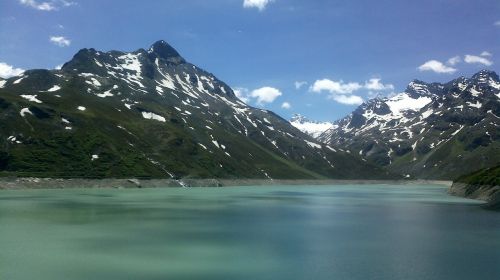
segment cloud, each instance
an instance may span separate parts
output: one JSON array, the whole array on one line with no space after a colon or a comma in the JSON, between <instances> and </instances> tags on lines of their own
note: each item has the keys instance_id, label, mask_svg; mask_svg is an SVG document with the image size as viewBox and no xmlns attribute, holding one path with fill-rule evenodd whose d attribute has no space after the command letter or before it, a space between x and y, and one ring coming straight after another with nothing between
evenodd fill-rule
<instances>
[{"instance_id":1,"label":"cloud","mask_svg":"<svg viewBox=\"0 0 500 280\"><path fill-rule=\"evenodd\" d=\"M481 56L485 56L490 57L493 55L491 53L487 51L483 51L480 55Z\"/></svg>"},{"instance_id":2,"label":"cloud","mask_svg":"<svg viewBox=\"0 0 500 280\"><path fill-rule=\"evenodd\" d=\"M472 55L465 55L464 62L465 62L469 64L482 64L487 66L491 66L493 63L493 62L484 57Z\"/></svg>"},{"instance_id":3,"label":"cloud","mask_svg":"<svg viewBox=\"0 0 500 280\"><path fill-rule=\"evenodd\" d=\"M355 95L332 95L329 97L339 103L349 105L359 105L363 103L363 99L359 96Z\"/></svg>"},{"instance_id":4,"label":"cloud","mask_svg":"<svg viewBox=\"0 0 500 280\"><path fill-rule=\"evenodd\" d=\"M386 84L382 83L380 78L372 78L363 83L353 82L346 83L341 80L339 81L334 81L327 79L317 80L310 86L309 91L319 93L327 91L329 94L328 98L333 100L339 103L349 105L358 105L363 103L364 101L362 97L358 95L353 95L353 92L357 91L362 90L368 91L368 95L371 96L379 95L381 91L393 91L395 87L391 84Z\"/></svg>"},{"instance_id":5,"label":"cloud","mask_svg":"<svg viewBox=\"0 0 500 280\"><path fill-rule=\"evenodd\" d=\"M4 78L8 78L22 74L24 71L23 69L19 68L14 68L14 67L3 62L0 62L0 77Z\"/></svg>"},{"instance_id":6,"label":"cloud","mask_svg":"<svg viewBox=\"0 0 500 280\"><path fill-rule=\"evenodd\" d=\"M288 102L283 102L281 106L281 108L286 109L290 109L292 107L290 103Z\"/></svg>"},{"instance_id":7,"label":"cloud","mask_svg":"<svg viewBox=\"0 0 500 280\"><path fill-rule=\"evenodd\" d=\"M453 73L457 71L455 68L447 66L441 62L436 60L430 60L418 67L419 72L420 71L432 71L438 73Z\"/></svg>"},{"instance_id":8,"label":"cloud","mask_svg":"<svg viewBox=\"0 0 500 280\"><path fill-rule=\"evenodd\" d=\"M238 99L240 99L242 102L247 103L250 101L250 97L248 95L249 90L246 88L237 87L232 89Z\"/></svg>"},{"instance_id":9,"label":"cloud","mask_svg":"<svg viewBox=\"0 0 500 280\"><path fill-rule=\"evenodd\" d=\"M243 5L244 8L256 8L260 11L263 11L269 3L273 2L275 0L244 0Z\"/></svg>"},{"instance_id":10,"label":"cloud","mask_svg":"<svg viewBox=\"0 0 500 280\"><path fill-rule=\"evenodd\" d=\"M366 82L365 83L364 88L370 90L381 91L390 90L394 90L394 85L390 84L384 84L380 82L382 80L378 78L373 78Z\"/></svg>"},{"instance_id":11,"label":"cloud","mask_svg":"<svg viewBox=\"0 0 500 280\"><path fill-rule=\"evenodd\" d=\"M389 84L385 84L381 83L381 79L377 78L373 78L363 84L357 82L353 82L345 83L342 80L338 81L333 81L329 79L316 80L312 86L310 87L310 91L319 93L325 91L326 91L332 94L351 94L355 91L363 89L369 90L380 91L393 90L395 85Z\"/></svg>"},{"instance_id":12,"label":"cloud","mask_svg":"<svg viewBox=\"0 0 500 280\"><path fill-rule=\"evenodd\" d=\"M51 42L60 47L65 47L70 45L71 43L71 41L63 36L51 36L50 39Z\"/></svg>"},{"instance_id":13,"label":"cloud","mask_svg":"<svg viewBox=\"0 0 500 280\"><path fill-rule=\"evenodd\" d=\"M495 22L494 21L494 26L500 27L500 20L499 20Z\"/></svg>"},{"instance_id":14,"label":"cloud","mask_svg":"<svg viewBox=\"0 0 500 280\"><path fill-rule=\"evenodd\" d=\"M354 83L352 82L348 83L344 83L342 80L338 81L334 81L327 79L324 79L320 80L316 80L312 86L310 87L310 91L314 92L319 93L323 91L327 91L331 93L332 94L350 94L355 91L361 89L362 87L363 86L358 83Z\"/></svg>"},{"instance_id":15,"label":"cloud","mask_svg":"<svg viewBox=\"0 0 500 280\"><path fill-rule=\"evenodd\" d=\"M233 91L238 98L242 101L248 104L249 102L254 101L259 105L262 105L266 103L272 103L278 97L282 95L282 92L278 89L271 87L266 86L266 87L259 88L251 91L247 88L241 87L237 87L233 88Z\"/></svg>"},{"instance_id":16,"label":"cloud","mask_svg":"<svg viewBox=\"0 0 500 280\"><path fill-rule=\"evenodd\" d=\"M44 11L52 11L60 9L62 7L67 7L72 6L77 4L74 2L63 0L54 0L43 2L42 2L35 0L19 0L19 3L23 5L37 10Z\"/></svg>"},{"instance_id":17,"label":"cloud","mask_svg":"<svg viewBox=\"0 0 500 280\"><path fill-rule=\"evenodd\" d=\"M448 64L453 66L461 62L462 60L460 56L455 56L449 59L448 60L447 62Z\"/></svg>"},{"instance_id":18,"label":"cloud","mask_svg":"<svg viewBox=\"0 0 500 280\"><path fill-rule=\"evenodd\" d=\"M250 94L251 97L257 99L257 104L271 103L278 97L282 95L281 91L275 88L271 87L264 87L257 89L253 90Z\"/></svg>"},{"instance_id":19,"label":"cloud","mask_svg":"<svg viewBox=\"0 0 500 280\"><path fill-rule=\"evenodd\" d=\"M302 88L304 86L308 84L306 81L295 81L295 83L294 84L296 89L298 90Z\"/></svg>"}]
</instances>

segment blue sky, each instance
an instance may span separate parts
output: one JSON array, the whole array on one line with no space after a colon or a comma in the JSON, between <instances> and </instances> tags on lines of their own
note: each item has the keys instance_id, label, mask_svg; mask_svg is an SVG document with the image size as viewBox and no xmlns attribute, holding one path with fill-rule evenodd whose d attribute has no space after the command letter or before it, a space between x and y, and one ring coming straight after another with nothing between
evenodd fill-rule
<instances>
[{"instance_id":1,"label":"blue sky","mask_svg":"<svg viewBox=\"0 0 500 280\"><path fill-rule=\"evenodd\" d=\"M80 48L91 47L105 51L114 49L128 51L149 47L156 40L164 39L177 49L187 60L213 73L248 98L248 103L254 106L270 109L287 118L294 113L300 113L317 120L335 120L351 112L359 102L377 94L385 95L403 90L412 79L445 82L462 75L468 76L482 69L498 70L500 51L500 2L496 0L381 0L375 1L335 0L194 0L134 1L70 0L0 0L0 75L12 74L17 69L52 68L69 60ZM296 82L302 82L300 88L296 88Z\"/></svg>"}]
</instances>

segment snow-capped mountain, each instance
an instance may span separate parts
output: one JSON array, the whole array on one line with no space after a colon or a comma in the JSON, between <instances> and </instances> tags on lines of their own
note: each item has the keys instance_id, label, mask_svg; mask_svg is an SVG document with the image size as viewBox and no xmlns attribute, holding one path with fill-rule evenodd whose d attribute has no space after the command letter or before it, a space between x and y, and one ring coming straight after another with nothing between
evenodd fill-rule
<instances>
[{"instance_id":1,"label":"snow-capped mountain","mask_svg":"<svg viewBox=\"0 0 500 280\"><path fill-rule=\"evenodd\" d=\"M363 161L358 157L320 143L306 135L272 112L250 107L237 98L231 88L210 73L186 61L177 51L164 41L158 41L146 50L142 49L132 52L111 51L104 52L93 49L82 49L59 70L29 70L20 75L0 82L0 114L2 121L0 127L0 175L32 176L149 177L193 177L212 178L216 177L273 178L347 178L386 177L386 172Z\"/></svg>"},{"instance_id":2,"label":"snow-capped mountain","mask_svg":"<svg viewBox=\"0 0 500 280\"><path fill-rule=\"evenodd\" d=\"M313 138L317 138L318 137L326 131L335 127L333 123L329 122L322 122L309 120L308 118L299 114L294 114L290 120L290 123L295 127L305 133L313 137Z\"/></svg>"},{"instance_id":3,"label":"snow-capped mountain","mask_svg":"<svg viewBox=\"0 0 500 280\"><path fill-rule=\"evenodd\" d=\"M492 166L500 161L500 81L498 75L492 71L482 70L469 79L462 77L445 84L423 82L416 80L410 83L405 91L392 97L373 99L361 105L350 115L336 122L337 127L330 129L318 137L318 139L335 147L348 150L383 166L387 166L392 170L414 177L425 178L453 178L479 168Z\"/></svg>"}]
</instances>

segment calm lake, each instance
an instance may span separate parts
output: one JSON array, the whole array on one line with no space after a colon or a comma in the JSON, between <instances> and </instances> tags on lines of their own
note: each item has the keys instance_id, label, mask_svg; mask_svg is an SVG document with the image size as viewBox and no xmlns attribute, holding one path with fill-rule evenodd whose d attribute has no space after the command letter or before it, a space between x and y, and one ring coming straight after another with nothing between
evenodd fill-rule
<instances>
[{"instance_id":1,"label":"calm lake","mask_svg":"<svg viewBox=\"0 0 500 280\"><path fill-rule=\"evenodd\" d=\"M25 279L219 279L469 279L500 279L500 213L486 211L477 206L480 202L448 196L445 187L434 185L348 185L342 186L287 186L204 188L132 189L30 190L0 192L0 279L10 280Z\"/></svg>"}]
</instances>

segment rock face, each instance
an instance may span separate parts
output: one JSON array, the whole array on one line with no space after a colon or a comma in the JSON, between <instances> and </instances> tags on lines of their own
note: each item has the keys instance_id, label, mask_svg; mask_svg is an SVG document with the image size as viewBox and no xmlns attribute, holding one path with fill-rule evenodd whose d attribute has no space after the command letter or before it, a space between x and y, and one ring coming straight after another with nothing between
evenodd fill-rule
<instances>
[{"instance_id":1,"label":"rock face","mask_svg":"<svg viewBox=\"0 0 500 280\"><path fill-rule=\"evenodd\" d=\"M410 83L405 91L392 97L373 99L361 105L350 115L334 123L335 127L320 135L317 139L334 147L347 150L359 155L372 162L413 178L452 179L478 169L493 166L500 162L500 81L498 75L492 71L482 70L469 79L461 77L445 84L423 82L416 80Z\"/></svg>"},{"instance_id":2,"label":"rock face","mask_svg":"<svg viewBox=\"0 0 500 280\"><path fill-rule=\"evenodd\" d=\"M29 70L19 76L0 81L0 175L47 177L102 177L207 178L377 178L388 177L387 172L345 152L339 151L306 135L272 112L250 107L238 99L231 88L212 74L188 62L173 48L164 41L158 41L147 50L142 49L132 52L111 51L103 52L93 49L82 49L59 70Z\"/></svg>"}]
</instances>

